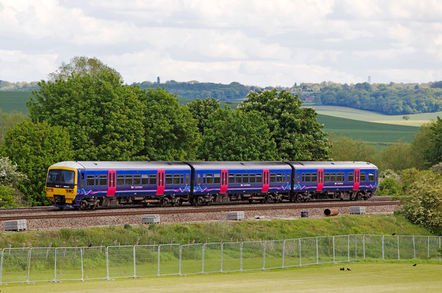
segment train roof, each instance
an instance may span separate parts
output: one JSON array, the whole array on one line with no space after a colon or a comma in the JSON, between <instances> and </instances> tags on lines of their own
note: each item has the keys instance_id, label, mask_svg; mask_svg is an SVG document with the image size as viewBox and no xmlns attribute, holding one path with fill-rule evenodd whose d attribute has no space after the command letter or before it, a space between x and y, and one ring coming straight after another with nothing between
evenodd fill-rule
<instances>
[{"instance_id":1,"label":"train roof","mask_svg":"<svg viewBox=\"0 0 442 293\"><path fill-rule=\"evenodd\" d=\"M188 162L197 170L205 169L214 170L226 169L233 170L246 170L267 169L273 169L292 170L291 166L286 163L282 162L266 162L244 161L203 161L199 162Z\"/></svg>"},{"instance_id":2,"label":"train roof","mask_svg":"<svg viewBox=\"0 0 442 293\"><path fill-rule=\"evenodd\" d=\"M96 170L105 169L122 169L139 170L160 169L171 170L169 169L178 170L192 170L188 164L181 162L161 162L157 161L153 162L149 161L66 161L64 162L60 162L53 165L50 167L66 167L78 169L92 169Z\"/></svg>"},{"instance_id":3,"label":"train roof","mask_svg":"<svg viewBox=\"0 0 442 293\"><path fill-rule=\"evenodd\" d=\"M289 162L297 169L312 169L310 168L317 169L319 168L324 169L352 169L356 168L361 169L378 169L376 165L368 162L358 161L314 161L316 162L308 161L297 161L293 162Z\"/></svg>"}]
</instances>

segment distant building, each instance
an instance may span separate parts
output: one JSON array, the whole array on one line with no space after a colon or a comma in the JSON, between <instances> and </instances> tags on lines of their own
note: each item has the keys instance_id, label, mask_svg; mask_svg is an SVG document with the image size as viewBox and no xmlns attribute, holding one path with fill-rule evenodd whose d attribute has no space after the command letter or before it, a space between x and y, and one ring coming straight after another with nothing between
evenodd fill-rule
<instances>
[{"instance_id":1,"label":"distant building","mask_svg":"<svg viewBox=\"0 0 442 293\"><path fill-rule=\"evenodd\" d=\"M157 84L160 84L160 77L158 75L157 80Z\"/></svg>"}]
</instances>

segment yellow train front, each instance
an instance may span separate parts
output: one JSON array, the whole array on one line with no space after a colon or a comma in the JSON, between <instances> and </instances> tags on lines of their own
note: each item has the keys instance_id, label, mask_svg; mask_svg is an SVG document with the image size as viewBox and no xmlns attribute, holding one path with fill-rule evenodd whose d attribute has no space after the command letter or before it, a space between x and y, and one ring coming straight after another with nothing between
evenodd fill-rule
<instances>
[{"instance_id":1,"label":"yellow train front","mask_svg":"<svg viewBox=\"0 0 442 293\"><path fill-rule=\"evenodd\" d=\"M73 203L77 195L78 183L78 167L77 165L64 162L62 163L55 164L49 167L47 177L45 190L47 199L56 206L60 208L63 208L67 206L72 206Z\"/></svg>"}]
</instances>

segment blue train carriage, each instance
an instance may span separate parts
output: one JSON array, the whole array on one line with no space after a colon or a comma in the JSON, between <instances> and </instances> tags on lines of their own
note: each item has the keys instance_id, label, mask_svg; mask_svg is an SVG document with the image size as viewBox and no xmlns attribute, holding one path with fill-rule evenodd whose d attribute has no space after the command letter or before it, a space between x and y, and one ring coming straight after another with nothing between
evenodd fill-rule
<instances>
[{"instance_id":1,"label":"blue train carriage","mask_svg":"<svg viewBox=\"0 0 442 293\"><path fill-rule=\"evenodd\" d=\"M358 200L362 199L366 200L372 196L376 190L378 185L378 168L373 164L366 162L291 162L295 170L295 177L293 190L296 201L307 201L313 199L325 199Z\"/></svg>"},{"instance_id":2,"label":"blue train carriage","mask_svg":"<svg viewBox=\"0 0 442 293\"><path fill-rule=\"evenodd\" d=\"M165 205L179 204L184 201L188 201L190 193L190 179L191 169L187 164L171 162L125 162L121 161L111 162L102 162L85 161L81 162L63 162L52 165L49 169L46 185L47 198L57 206L61 208L68 206L83 209L126 205L133 204L141 204L145 205L153 203ZM71 182L72 177L74 184L66 185L67 181Z\"/></svg>"},{"instance_id":3,"label":"blue train carriage","mask_svg":"<svg viewBox=\"0 0 442 293\"><path fill-rule=\"evenodd\" d=\"M191 162L192 170L192 179L193 185L191 188L192 195L191 204L196 205L207 204L213 202L243 201L248 200L249 202L258 201L262 202L269 201L279 201L290 196L292 180L292 167L286 163L278 162Z\"/></svg>"}]
</instances>

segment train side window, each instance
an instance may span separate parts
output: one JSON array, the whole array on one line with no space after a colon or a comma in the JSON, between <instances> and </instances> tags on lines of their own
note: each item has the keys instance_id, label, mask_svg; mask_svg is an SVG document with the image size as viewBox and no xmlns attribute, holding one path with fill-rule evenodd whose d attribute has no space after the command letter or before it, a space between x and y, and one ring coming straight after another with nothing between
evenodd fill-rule
<instances>
[{"instance_id":1,"label":"train side window","mask_svg":"<svg viewBox=\"0 0 442 293\"><path fill-rule=\"evenodd\" d=\"M317 182L317 174L316 173L312 173L311 176L311 182Z\"/></svg>"},{"instance_id":2,"label":"train side window","mask_svg":"<svg viewBox=\"0 0 442 293\"><path fill-rule=\"evenodd\" d=\"M276 182L276 174L271 174L270 177L270 182L273 182L271 183Z\"/></svg>"},{"instance_id":3,"label":"train side window","mask_svg":"<svg viewBox=\"0 0 442 293\"><path fill-rule=\"evenodd\" d=\"M337 173L337 179L336 177L337 182L343 182L344 180L344 174L342 173Z\"/></svg>"},{"instance_id":4,"label":"train side window","mask_svg":"<svg viewBox=\"0 0 442 293\"><path fill-rule=\"evenodd\" d=\"M218 173L213 175L214 177L214 182L215 184L219 184L220 182L220 174Z\"/></svg>"},{"instance_id":5,"label":"train side window","mask_svg":"<svg viewBox=\"0 0 442 293\"><path fill-rule=\"evenodd\" d=\"M156 180L157 182L157 176L155 175L150 175L149 178L149 184L151 185L155 185L157 184Z\"/></svg>"},{"instance_id":6,"label":"train side window","mask_svg":"<svg viewBox=\"0 0 442 293\"><path fill-rule=\"evenodd\" d=\"M348 174L348 181L353 182L354 180L354 174L355 173L351 172L349 173Z\"/></svg>"},{"instance_id":7,"label":"train side window","mask_svg":"<svg viewBox=\"0 0 442 293\"><path fill-rule=\"evenodd\" d=\"M182 176L180 175L176 175L176 173L173 177L173 184L178 185L183 184L181 183L182 181Z\"/></svg>"},{"instance_id":8,"label":"train side window","mask_svg":"<svg viewBox=\"0 0 442 293\"><path fill-rule=\"evenodd\" d=\"M262 183L262 174L256 174L256 183Z\"/></svg>"},{"instance_id":9,"label":"train side window","mask_svg":"<svg viewBox=\"0 0 442 293\"><path fill-rule=\"evenodd\" d=\"M101 175L99 176L98 185L102 186L106 186L107 184L107 176L105 175Z\"/></svg>"},{"instance_id":10,"label":"train side window","mask_svg":"<svg viewBox=\"0 0 442 293\"><path fill-rule=\"evenodd\" d=\"M124 175L118 175L117 178L117 185L124 185Z\"/></svg>"},{"instance_id":11,"label":"train side window","mask_svg":"<svg viewBox=\"0 0 442 293\"><path fill-rule=\"evenodd\" d=\"M144 185L148 185L149 183L149 176L145 174L142 174L141 177L141 184Z\"/></svg>"},{"instance_id":12,"label":"train side window","mask_svg":"<svg viewBox=\"0 0 442 293\"><path fill-rule=\"evenodd\" d=\"M336 182L336 173L331 173L330 176L330 181L332 182Z\"/></svg>"},{"instance_id":13,"label":"train side window","mask_svg":"<svg viewBox=\"0 0 442 293\"><path fill-rule=\"evenodd\" d=\"M197 177L197 183L198 185L201 184L201 180L202 174L198 174L196 175Z\"/></svg>"},{"instance_id":14,"label":"train side window","mask_svg":"<svg viewBox=\"0 0 442 293\"><path fill-rule=\"evenodd\" d=\"M360 182L364 182L366 179L366 174L362 172L360 174Z\"/></svg>"},{"instance_id":15,"label":"train side window","mask_svg":"<svg viewBox=\"0 0 442 293\"><path fill-rule=\"evenodd\" d=\"M256 181L256 174L250 174L249 179L250 177L249 181L250 179L250 183L255 183Z\"/></svg>"},{"instance_id":16,"label":"train side window","mask_svg":"<svg viewBox=\"0 0 442 293\"><path fill-rule=\"evenodd\" d=\"M233 174L229 174L229 183L233 183L231 184L235 183L235 175Z\"/></svg>"},{"instance_id":17,"label":"train side window","mask_svg":"<svg viewBox=\"0 0 442 293\"><path fill-rule=\"evenodd\" d=\"M330 174L329 173L325 173L324 176L324 182L329 182L330 180Z\"/></svg>"},{"instance_id":18,"label":"train side window","mask_svg":"<svg viewBox=\"0 0 442 293\"><path fill-rule=\"evenodd\" d=\"M235 179L235 183L242 183L242 175L240 174L236 174Z\"/></svg>"},{"instance_id":19,"label":"train side window","mask_svg":"<svg viewBox=\"0 0 442 293\"><path fill-rule=\"evenodd\" d=\"M89 175L87 176L87 180L86 184L89 185L95 185L95 177L93 175Z\"/></svg>"},{"instance_id":20,"label":"train side window","mask_svg":"<svg viewBox=\"0 0 442 293\"><path fill-rule=\"evenodd\" d=\"M213 175L211 174L206 174L205 177L205 183L209 184L213 184Z\"/></svg>"},{"instance_id":21,"label":"train side window","mask_svg":"<svg viewBox=\"0 0 442 293\"><path fill-rule=\"evenodd\" d=\"M136 185L140 185L141 183L141 175L134 175L133 178L133 184Z\"/></svg>"},{"instance_id":22,"label":"train side window","mask_svg":"<svg viewBox=\"0 0 442 293\"><path fill-rule=\"evenodd\" d=\"M374 174L373 173L369 173L368 176L370 182L374 182Z\"/></svg>"},{"instance_id":23,"label":"train side window","mask_svg":"<svg viewBox=\"0 0 442 293\"><path fill-rule=\"evenodd\" d=\"M189 174L185 174L185 184L188 185L189 183Z\"/></svg>"},{"instance_id":24,"label":"train side window","mask_svg":"<svg viewBox=\"0 0 442 293\"><path fill-rule=\"evenodd\" d=\"M132 185L132 175L126 175L125 178L125 185Z\"/></svg>"},{"instance_id":25,"label":"train side window","mask_svg":"<svg viewBox=\"0 0 442 293\"><path fill-rule=\"evenodd\" d=\"M166 175L165 183L168 184L172 184L173 183L172 176L173 175L168 174L170 175Z\"/></svg>"}]
</instances>

